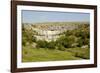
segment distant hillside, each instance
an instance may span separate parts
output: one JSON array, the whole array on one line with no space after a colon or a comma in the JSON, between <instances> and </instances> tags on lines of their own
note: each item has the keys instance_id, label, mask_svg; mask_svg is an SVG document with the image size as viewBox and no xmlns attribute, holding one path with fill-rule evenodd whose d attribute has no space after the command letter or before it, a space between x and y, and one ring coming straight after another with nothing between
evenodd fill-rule
<instances>
[{"instance_id":1,"label":"distant hillside","mask_svg":"<svg viewBox=\"0 0 100 73\"><path fill-rule=\"evenodd\" d=\"M43 23L37 23L31 24L27 23L23 23L23 26L28 29L33 28L35 28L43 30L66 30L66 29L70 30L71 28L71 30L77 28L81 25L84 24L88 24L89 26L89 22L45 22Z\"/></svg>"},{"instance_id":2,"label":"distant hillside","mask_svg":"<svg viewBox=\"0 0 100 73\"><path fill-rule=\"evenodd\" d=\"M44 24L42 25L46 24L49 25L47 24L51 25L54 24L52 25L57 25L70 24L89 24L89 22L45 22L41 23L33 23L33 25L39 24L37 25L41 24L39 25Z\"/></svg>"}]
</instances>

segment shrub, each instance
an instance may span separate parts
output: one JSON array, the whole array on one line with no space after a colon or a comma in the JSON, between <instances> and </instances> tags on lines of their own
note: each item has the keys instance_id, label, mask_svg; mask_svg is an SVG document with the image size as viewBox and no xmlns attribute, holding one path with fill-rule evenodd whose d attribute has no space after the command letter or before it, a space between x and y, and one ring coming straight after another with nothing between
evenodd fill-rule
<instances>
[{"instance_id":1,"label":"shrub","mask_svg":"<svg viewBox=\"0 0 100 73\"><path fill-rule=\"evenodd\" d=\"M55 46L57 44L53 41L49 42L48 43L47 48L51 49L55 49Z\"/></svg>"},{"instance_id":2,"label":"shrub","mask_svg":"<svg viewBox=\"0 0 100 73\"><path fill-rule=\"evenodd\" d=\"M89 49L87 49L85 48L83 52L80 51L75 53L75 57L79 57L85 59L89 59L90 55L89 57Z\"/></svg>"},{"instance_id":3,"label":"shrub","mask_svg":"<svg viewBox=\"0 0 100 73\"><path fill-rule=\"evenodd\" d=\"M44 40L38 40L37 42L36 40L37 46L35 47L42 48L47 48L48 46L48 42Z\"/></svg>"},{"instance_id":4,"label":"shrub","mask_svg":"<svg viewBox=\"0 0 100 73\"><path fill-rule=\"evenodd\" d=\"M58 50L65 51L66 50L63 45L59 44L56 46L57 51Z\"/></svg>"},{"instance_id":5,"label":"shrub","mask_svg":"<svg viewBox=\"0 0 100 73\"><path fill-rule=\"evenodd\" d=\"M69 35L71 36L61 36L57 41L57 43L62 45L62 46L66 48L70 48L74 46L72 45L75 44L77 40L77 37L75 36ZM76 47L76 46L75 45L75 47Z\"/></svg>"}]
</instances>

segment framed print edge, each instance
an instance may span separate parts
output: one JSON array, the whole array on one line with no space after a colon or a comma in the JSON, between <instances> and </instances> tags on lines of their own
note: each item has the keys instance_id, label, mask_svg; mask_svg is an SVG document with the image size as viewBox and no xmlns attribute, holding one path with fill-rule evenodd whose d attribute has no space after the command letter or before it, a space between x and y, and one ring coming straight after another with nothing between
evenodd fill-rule
<instances>
[{"instance_id":1,"label":"framed print edge","mask_svg":"<svg viewBox=\"0 0 100 73\"><path fill-rule=\"evenodd\" d=\"M16 32L17 34L16 23L16 17L13 16L17 16L16 11L16 5L14 1L11 1L11 71L12 73L16 72L17 66L17 62L16 61L17 55L16 50L17 52L17 45L16 47L17 39L16 41L17 37L15 36L17 36Z\"/></svg>"},{"instance_id":2,"label":"framed print edge","mask_svg":"<svg viewBox=\"0 0 100 73\"><path fill-rule=\"evenodd\" d=\"M95 48L94 53L94 64L97 68L97 5L94 9L94 30L95 28L94 33L94 50Z\"/></svg>"},{"instance_id":3,"label":"framed print edge","mask_svg":"<svg viewBox=\"0 0 100 73\"><path fill-rule=\"evenodd\" d=\"M97 67L97 6L88 5L84 5L70 4L55 3L36 2L21 1L11 1L11 71L12 73L19 72L24 72L33 71L37 71L52 70L56 70L65 69L69 69L84 68L88 68ZM94 64L90 64L78 65L72 65L58 66L43 67L39 67L25 68L17 68L17 5L21 5L32 6L37 6L52 7L56 7L60 8L58 7L65 8L72 8L87 9L93 9L94 11Z\"/></svg>"}]
</instances>

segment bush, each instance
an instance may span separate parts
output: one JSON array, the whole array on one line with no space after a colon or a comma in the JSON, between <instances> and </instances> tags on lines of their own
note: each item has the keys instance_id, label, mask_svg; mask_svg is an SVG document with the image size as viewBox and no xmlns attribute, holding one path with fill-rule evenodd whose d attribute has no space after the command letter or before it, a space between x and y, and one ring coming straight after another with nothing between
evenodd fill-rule
<instances>
[{"instance_id":1,"label":"bush","mask_svg":"<svg viewBox=\"0 0 100 73\"><path fill-rule=\"evenodd\" d=\"M51 49L55 49L55 47L56 43L54 41L48 42L44 40L39 40L35 43L37 43L37 47L40 48L46 48Z\"/></svg>"},{"instance_id":2,"label":"bush","mask_svg":"<svg viewBox=\"0 0 100 73\"><path fill-rule=\"evenodd\" d=\"M56 46L57 51L58 50L65 51L66 50L63 45L59 44Z\"/></svg>"},{"instance_id":3,"label":"bush","mask_svg":"<svg viewBox=\"0 0 100 73\"><path fill-rule=\"evenodd\" d=\"M77 41L77 37L75 36L69 35L71 36L62 36L59 38L58 39L56 42L59 44L61 44L63 47L68 48L72 48L73 47L73 43L74 45Z\"/></svg>"},{"instance_id":4,"label":"bush","mask_svg":"<svg viewBox=\"0 0 100 73\"><path fill-rule=\"evenodd\" d=\"M55 49L55 46L57 44L53 41L49 42L48 43L47 48L51 49Z\"/></svg>"},{"instance_id":5,"label":"bush","mask_svg":"<svg viewBox=\"0 0 100 73\"><path fill-rule=\"evenodd\" d=\"M48 46L48 42L44 40L42 41L43 40L38 40L37 42L36 40L37 46L35 47L42 48L47 48Z\"/></svg>"},{"instance_id":6,"label":"bush","mask_svg":"<svg viewBox=\"0 0 100 73\"><path fill-rule=\"evenodd\" d=\"M89 59L90 58L89 53L89 49L87 49L85 48L83 52L80 51L75 53L75 57L79 57L85 59Z\"/></svg>"},{"instance_id":7,"label":"bush","mask_svg":"<svg viewBox=\"0 0 100 73\"><path fill-rule=\"evenodd\" d=\"M84 53L77 53L76 52L75 57L79 57L85 59L89 59L89 56Z\"/></svg>"},{"instance_id":8,"label":"bush","mask_svg":"<svg viewBox=\"0 0 100 73\"><path fill-rule=\"evenodd\" d=\"M36 42L36 37L32 36L32 42Z\"/></svg>"}]
</instances>

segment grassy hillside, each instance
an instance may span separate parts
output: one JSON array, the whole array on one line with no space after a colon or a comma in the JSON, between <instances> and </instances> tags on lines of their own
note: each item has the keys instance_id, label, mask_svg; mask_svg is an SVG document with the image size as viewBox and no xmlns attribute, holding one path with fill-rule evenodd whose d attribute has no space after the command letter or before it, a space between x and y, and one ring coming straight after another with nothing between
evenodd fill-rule
<instances>
[{"instance_id":1,"label":"grassy hillside","mask_svg":"<svg viewBox=\"0 0 100 73\"><path fill-rule=\"evenodd\" d=\"M31 24L32 25L28 24L23 24L22 29L22 61L25 62L30 62L47 61L52 61L69 60L76 60L89 59L90 57L90 32L89 23L87 22L53 22L49 23L51 22L45 22L47 23L43 23ZM76 29L64 31L64 32L60 34L61 36L55 41L53 41L53 40L49 42L45 40L37 40L36 37L33 36L37 34L37 32L32 30L33 26L35 28L42 28L40 29L44 28L53 27L56 26L70 26L71 29L71 26L76 26L74 27L78 26L78 28Z\"/></svg>"},{"instance_id":2,"label":"grassy hillside","mask_svg":"<svg viewBox=\"0 0 100 73\"><path fill-rule=\"evenodd\" d=\"M88 54L89 50L87 47L87 49L75 48L69 48L68 50L68 47L66 51L54 50L52 50L45 48L46 49L42 48L37 49L33 48L35 49L31 48L25 47L23 49L23 57L22 55L23 59L22 57L22 62L35 62L39 61L37 62L42 61L54 61L69 60L80 60L88 58L87 59L89 58L89 52Z\"/></svg>"}]
</instances>

